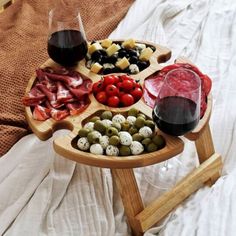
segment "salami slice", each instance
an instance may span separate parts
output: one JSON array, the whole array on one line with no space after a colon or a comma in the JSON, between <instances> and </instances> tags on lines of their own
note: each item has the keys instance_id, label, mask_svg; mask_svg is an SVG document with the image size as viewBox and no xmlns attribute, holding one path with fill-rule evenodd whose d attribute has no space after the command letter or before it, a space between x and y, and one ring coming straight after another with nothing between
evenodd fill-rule
<instances>
[{"instance_id":1,"label":"salami slice","mask_svg":"<svg viewBox=\"0 0 236 236\"><path fill-rule=\"evenodd\" d=\"M169 71L179 68L183 68L191 70L195 72L200 77L201 81L201 117L204 115L207 105L206 103L207 97L211 89L212 85L211 79L206 75L205 75L196 67L190 64L186 63L175 63L177 64L170 65L165 67L160 71L158 73L151 76L144 81L144 94L143 96L146 103L148 105L153 108L153 101L158 95L163 82L166 75ZM175 87L184 92L194 88L194 83L192 83L187 79L183 77L183 81L185 84L185 86L180 86L182 87L178 88L178 82L174 80L174 78L171 80Z\"/></svg>"}]
</instances>

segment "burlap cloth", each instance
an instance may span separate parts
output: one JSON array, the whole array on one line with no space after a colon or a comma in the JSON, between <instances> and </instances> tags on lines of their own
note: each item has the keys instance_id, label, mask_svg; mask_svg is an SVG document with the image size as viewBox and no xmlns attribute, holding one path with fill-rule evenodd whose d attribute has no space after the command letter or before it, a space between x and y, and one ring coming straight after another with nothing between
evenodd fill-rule
<instances>
[{"instance_id":1,"label":"burlap cloth","mask_svg":"<svg viewBox=\"0 0 236 236\"><path fill-rule=\"evenodd\" d=\"M48 12L56 3L49 0L32 1L28 0L17 1L2 13L0 13L0 157L8 151L12 145L18 141L22 137L30 132L24 116L24 109L21 100L30 77L37 67L43 63L48 57L46 49L48 26ZM79 6L88 40L105 38L110 34L124 16L128 10L133 0L67 0L72 4Z\"/></svg>"}]
</instances>

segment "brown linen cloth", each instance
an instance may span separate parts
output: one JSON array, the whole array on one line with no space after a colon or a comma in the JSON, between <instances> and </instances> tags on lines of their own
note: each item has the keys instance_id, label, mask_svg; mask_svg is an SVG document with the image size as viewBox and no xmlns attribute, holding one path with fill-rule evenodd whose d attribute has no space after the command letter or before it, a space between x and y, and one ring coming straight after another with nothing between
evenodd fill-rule
<instances>
[{"instance_id":1,"label":"brown linen cloth","mask_svg":"<svg viewBox=\"0 0 236 236\"><path fill-rule=\"evenodd\" d=\"M14 143L15 143L22 137L30 132L25 119L24 112L24 108L21 101L23 95L29 79L34 72L36 68L40 66L48 57L46 47L47 43L48 21L48 12L56 3L49 0L16 0L14 4L9 7L2 13L0 13L0 157L8 151ZM127 12L133 0L68 0L64 1L79 6L88 41L89 40L106 38L114 29Z\"/></svg>"}]
</instances>

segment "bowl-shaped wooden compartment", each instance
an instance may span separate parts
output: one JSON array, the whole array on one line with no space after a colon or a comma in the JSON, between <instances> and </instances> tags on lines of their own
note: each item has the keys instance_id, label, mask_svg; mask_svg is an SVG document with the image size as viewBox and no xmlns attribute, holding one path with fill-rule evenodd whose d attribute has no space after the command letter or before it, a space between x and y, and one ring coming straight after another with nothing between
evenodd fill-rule
<instances>
[{"instance_id":1,"label":"bowl-shaped wooden compartment","mask_svg":"<svg viewBox=\"0 0 236 236\"><path fill-rule=\"evenodd\" d=\"M118 156L94 155L94 154L78 150L75 146L77 135L85 120L102 110L109 110L115 113L126 113L131 107L114 108L103 105L96 100L93 94L89 94L89 98L91 102L87 109L77 115L68 117L61 121L56 121L51 118L45 121L38 121L33 119L30 106L25 108L26 118L33 132L42 140L46 140L51 137L54 131L60 129L68 129L72 131L65 136L59 137L54 140L54 148L57 153L68 159L81 163L93 166L108 168L132 168L146 166L164 161L182 152L184 147L183 141L180 138L167 135L162 133L166 143L166 147L154 152L128 156L124 157ZM138 42L154 46L156 49L150 59L150 65L144 70L137 74L132 76L135 80L138 79L143 87L144 80L149 76L163 68L160 62L164 62L169 59L171 54L170 50L164 47L147 42ZM92 73L85 65L85 60L83 60L73 69L80 73L83 78L88 78L95 82L101 79L102 75ZM211 108L211 99L209 96L207 111L196 129L192 132L186 135L187 138L194 140L209 120ZM142 97L138 102L131 106L134 107L147 116L152 118L152 109L145 104L145 103ZM44 67L55 67L60 66L50 59L41 66ZM35 81L37 75L33 75L28 84L26 91L28 94ZM180 62L189 62L182 59Z\"/></svg>"}]
</instances>

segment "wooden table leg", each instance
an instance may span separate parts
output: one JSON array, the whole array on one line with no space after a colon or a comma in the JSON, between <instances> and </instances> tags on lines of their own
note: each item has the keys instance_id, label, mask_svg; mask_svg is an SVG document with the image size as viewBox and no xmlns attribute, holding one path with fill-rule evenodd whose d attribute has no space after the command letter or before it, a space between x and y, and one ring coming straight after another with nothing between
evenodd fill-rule
<instances>
[{"instance_id":1,"label":"wooden table leg","mask_svg":"<svg viewBox=\"0 0 236 236\"><path fill-rule=\"evenodd\" d=\"M140 194L134 174L133 169L111 169L112 175L117 185L124 207L125 212L127 217L133 233L135 236L139 236L143 235L143 234L138 226L137 221L135 218L136 215L141 212L144 208L144 207Z\"/></svg>"},{"instance_id":2,"label":"wooden table leg","mask_svg":"<svg viewBox=\"0 0 236 236\"><path fill-rule=\"evenodd\" d=\"M215 152L214 146L210 129L209 122L205 127L199 138L195 140L195 144L199 160L200 164L202 163L213 155ZM214 184L216 180L220 177L220 172L213 176L212 176L210 180L206 183L209 185L210 185Z\"/></svg>"}]
</instances>

